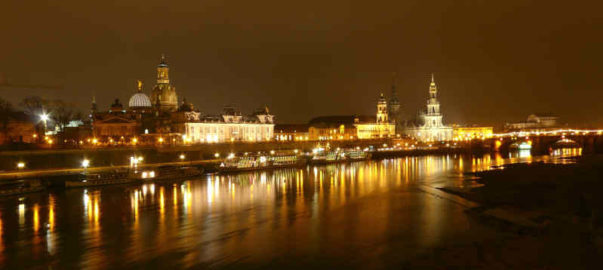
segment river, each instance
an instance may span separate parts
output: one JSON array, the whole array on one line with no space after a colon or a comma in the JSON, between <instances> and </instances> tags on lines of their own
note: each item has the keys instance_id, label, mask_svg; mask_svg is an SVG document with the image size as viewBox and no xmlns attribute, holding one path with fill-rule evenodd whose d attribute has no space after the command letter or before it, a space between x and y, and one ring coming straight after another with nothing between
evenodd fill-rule
<instances>
[{"instance_id":1,"label":"river","mask_svg":"<svg viewBox=\"0 0 603 270\"><path fill-rule=\"evenodd\" d=\"M480 264L480 250L473 247L493 238L505 241L494 229L468 216L463 206L421 188L464 184L462 173L485 169L492 165L551 159L547 156L537 157L518 155L505 158L487 155L478 157L453 155L412 157L334 165L232 175L211 175L188 181L112 186L84 189L54 190L17 197L0 198L0 268L62 269L67 268L97 269L134 268L326 268L343 267L373 269L397 266L440 266L458 261L462 265Z\"/></svg>"}]
</instances>

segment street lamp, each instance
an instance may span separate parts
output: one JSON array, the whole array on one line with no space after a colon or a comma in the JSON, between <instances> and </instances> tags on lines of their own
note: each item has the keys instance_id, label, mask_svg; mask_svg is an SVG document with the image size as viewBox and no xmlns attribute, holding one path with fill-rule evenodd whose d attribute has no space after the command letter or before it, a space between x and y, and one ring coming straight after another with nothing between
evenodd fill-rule
<instances>
[{"instance_id":1,"label":"street lamp","mask_svg":"<svg viewBox=\"0 0 603 270\"><path fill-rule=\"evenodd\" d=\"M44 132L46 132L47 124L48 119L49 121L49 115L50 114L44 113L40 115L40 120L43 121L44 125Z\"/></svg>"},{"instance_id":2,"label":"street lamp","mask_svg":"<svg viewBox=\"0 0 603 270\"><path fill-rule=\"evenodd\" d=\"M88 159L84 159L83 161L82 159L81 165L84 169L84 173L85 173L90 164L90 161Z\"/></svg>"},{"instance_id":3,"label":"street lamp","mask_svg":"<svg viewBox=\"0 0 603 270\"><path fill-rule=\"evenodd\" d=\"M25 167L25 163L23 162L18 162L17 164L17 168L20 169L24 169Z\"/></svg>"},{"instance_id":4,"label":"street lamp","mask_svg":"<svg viewBox=\"0 0 603 270\"><path fill-rule=\"evenodd\" d=\"M183 160L187 157L183 154L180 154L179 159L181 160Z\"/></svg>"}]
</instances>

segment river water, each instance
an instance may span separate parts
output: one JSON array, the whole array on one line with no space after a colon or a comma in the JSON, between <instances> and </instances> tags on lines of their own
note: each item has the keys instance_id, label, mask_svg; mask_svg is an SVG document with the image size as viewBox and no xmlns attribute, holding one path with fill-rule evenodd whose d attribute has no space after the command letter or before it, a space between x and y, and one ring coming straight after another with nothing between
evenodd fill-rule
<instances>
[{"instance_id":1,"label":"river water","mask_svg":"<svg viewBox=\"0 0 603 270\"><path fill-rule=\"evenodd\" d=\"M345 267L370 269L413 265L442 267L441 263L458 263L463 265L479 263L481 256L469 247L496 234L495 230L468 216L463 206L421 188L465 185L461 173L485 169L492 165L550 159L545 157L456 156L414 157L252 173L225 176L211 175L188 181L152 183L83 189L54 190L17 197L0 198L0 268L62 269L67 268L100 269L131 268L324 268ZM456 248L469 251L469 255L450 255L442 251Z\"/></svg>"}]
</instances>

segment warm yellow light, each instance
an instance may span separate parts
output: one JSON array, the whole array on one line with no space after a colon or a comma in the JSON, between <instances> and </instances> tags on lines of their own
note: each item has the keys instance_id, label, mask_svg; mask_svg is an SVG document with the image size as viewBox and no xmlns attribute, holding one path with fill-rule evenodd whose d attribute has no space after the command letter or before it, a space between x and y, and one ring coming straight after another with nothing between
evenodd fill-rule
<instances>
[{"instance_id":1,"label":"warm yellow light","mask_svg":"<svg viewBox=\"0 0 603 270\"><path fill-rule=\"evenodd\" d=\"M132 143L136 144L138 141L139 140L135 137L133 138L132 139Z\"/></svg>"},{"instance_id":2,"label":"warm yellow light","mask_svg":"<svg viewBox=\"0 0 603 270\"><path fill-rule=\"evenodd\" d=\"M214 157L219 158L220 156L220 154L219 153L215 153L214 156Z\"/></svg>"},{"instance_id":3,"label":"warm yellow light","mask_svg":"<svg viewBox=\"0 0 603 270\"><path fill-rule=\"evenodd\" d=\"M163 143L164 140L163 137L159 137L158 140L159 143Z\"/></svg>"},{"instance_id":4,"label":"warm yellow light","mask_svg":"<svg viewBox=\"0 0 603 270\"><path fill-rule=\"evenodd\" d=\"M45 114L40 115L40 120L45 122L49 120L49 114L43 113Z\"/></svg>"},{"instance_id":5,"label":"warm yellow light","mask_svg":"<svg viewBox=\"0 0 603 270\"><path fill-rule=\"evenodd\" d=\"M179 159L184 160L186 158L184 154L180 154Z\"/></svg>"},{"instance_id":6,"label":"warm yellow light","mask_svg":"<svg viewBox=\"0 0 603 270\"><path fill-rule=\"evenodd\" d=\"M82 160L81 164L83 168L85 168L89 167L90 163L91 162L87 159L83 159L85 160Z\"/></svg>"},{"instance_id":7,"label":"warm yellow light","mask_svg":"<svg viewBox=\"0 0 603 270\"><path fill-rule=\"evenodd\" d=\"M18 162L17 164L17 168L20 169L21 169L25 168L25 163L23 162Z\"/></svg>"}]
</instances>

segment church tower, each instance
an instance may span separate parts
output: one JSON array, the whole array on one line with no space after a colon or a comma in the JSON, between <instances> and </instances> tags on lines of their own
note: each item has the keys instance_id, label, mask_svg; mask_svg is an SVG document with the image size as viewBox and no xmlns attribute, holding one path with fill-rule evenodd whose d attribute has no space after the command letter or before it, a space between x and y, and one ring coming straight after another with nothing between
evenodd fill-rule
<instances>
[{"instance_id":1,"label":"church tower","mask_svg":"<svg viewBox=\"0 0 603 270\"><path fill-rule=\"evenodd\" d=\"M397 132L401 131L402 123L400 108L401 107L400 102L397 96L397 93L395 85L395 79L393 79L392 84L391 91L391 95L388 103L389 115L389 116L392 121L396 126Z\"/></svg>"},{"instance_id":2,"label":"church tower","mask_svg":"<svg viewBox=\"0 0 603 270\"><path fill-rule=\"evenodd\" d=\"M380 124L389 123L388 110L387 100L386 100L385 96L381 92L377 105L376 123Z\"/></svg>"},{"instance_id":3,"label":"church tower","mask_svg":"<svg viewBox=\"0 0 603 270\"><path fill-rule=\"evenodd\" d=\"M440 104L437 98L437 87L434 78L433 73L431 77L431 82L429 88L429 97L427 101L427 110L423 116L424 123L425 127L443 127L442 119L442 115L440 111Z\"/></svg>"},{"instance_id":4,"label":"church tower","mask_svg":"<svg viewBox=\"0 0 603 270\"><path fill-rule=\"evenodd\" d=\"M94 95L92 98L92 99L90 111L89 118L90 121L92 122L94 118L94 115L98 112L96 100Z\"/></svg>"},{"instance_id":5,"label":"church tower","mask_svg":"<svg viewBox=\"0 0 603 270\"><path fill-rule=\"evenodd\" d=\"M170 84L169 75L169 69L164 55L162 55L160 63L157 67L157 83L154 88L152 92L151 100L155 101L160 111L165 112L170 112L178 110L178 100L175 87Z\"/></svg>"}]
</instances>

